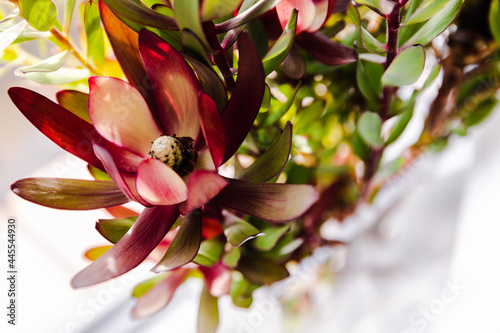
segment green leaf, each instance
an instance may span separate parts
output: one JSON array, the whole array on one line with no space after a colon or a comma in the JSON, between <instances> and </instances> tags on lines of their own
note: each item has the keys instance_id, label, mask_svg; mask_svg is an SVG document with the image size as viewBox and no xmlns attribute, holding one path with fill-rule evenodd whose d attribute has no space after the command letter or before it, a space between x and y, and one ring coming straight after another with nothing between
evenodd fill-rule
<instances>
[{"instance_id":1,"label":"green leaf","mask_svg":"<svg viewBox=\"0 0 500 333\"><path fill-rule=\"evenodd\" d=\"M56 23L57 15L57 10L54 4L49 0L19 0L18 3L20 9L23 16L28 22L32 26L36 29L40 31L48 31Z\"/></svg>"},{"instance_id":2,"label":"green leaf","mask_svg":"<svg viewBox=\"0 0 500 333\"><path fill-rule=\"evenodd\" d=\"M489 22L491 30L498 44L500 44L500 0L492 0L489 13Z\"/></svg>"},{"instance_id":3,"label":"green leaf","mask_svg":"<svg viewBox=\"0 0 500 333\"><path fill-rule=\"evenodd\" d=\"M239 27L263 14L274 7L278 1L276 0L245 0L241 6L237 16L221 23L216 25L216 30L221 32L225 32Z\"/></svg>"},{"instance_id":4,"label":"green leaf","mask_svg":"<svg viewBox=\"0 0 500 333\"><path fill-rule=\"evenodd\" d=\"M164 273L158 274L158 275L145 281L138 284L134 289L132 293L132 297L138 298L144 295L156 285L161 282L166 278L169 276L170 272L166 272Z\"/></svg>"},{"instance_id":5,"label":"green leaf","mask_svg":"<svg viewBox=\"0 0 500 333\"><path fill-rule=\"evenodd\" d=\"M100 15L98 6L93 2L95 1L91 0L86 4L85 9L84 19L87 42L87 58L95 64L97 68L103 68L105 61L105 55L104 40L103 31L101 27L100 20Z\"/></svg>"},{"instance_id":6,"label":"green leaf","mask_svg":"<svg viewBox=\"0 0 500 333\"><path fill-rule=\"evenodd\" d=\"M383 66L379 64L368 62L364 62L359 59L357 69L357 78L358 86L361 92L366 98L369 101L374 104L378 104L378 100L382 93L382 86L381 79L384 72Z\"/></svg>"},{"instance_id":7,"label":"green leaf","mask_svg":"<svg viewBox=\"0 0 500 333\"><path fill-rule=\"evenodd\" d=\"M112 243L118 242L128 231L139 217L135 217L124 218L116 219L99 219L96 223L96 228L99 233L106 239Z\"/></svg>"},{"instance_id":8,"label":"green leaf","mask_svg":"<svg viewBox=\"0 0 500 333\"><path fill-rule=\"evenodd\" d=\"M269 224L265 229L261 229L264 234L263 236L259 237L253 241L253 245L260 250L264 251L268 251L272 249L276 244L280 238L284 236L290 229L292 225L285 225L278 227L273 226Z\"/></svg>"},{"instance_id":9,"label":"green leaf","mask_svg":"<svg viewBox=\"0 0 500 333\"><path fill-rule=\"evenodd\" d=\"M87 168L88 170L93 177L97 180L103 180L110 181L112 180L109 176L108 174L89 164L88 163Z\"/></svg>"},{"instance_id":10,"label":"green leaf","mask_svg":"<svg viewBox=\"0 0 500 333\"><path fill-rule=\"evenodd\" d=\"M394 4L389 0L356 0L356 4L357 3L361 5L365 5L375 11L379 13L387 15L390 14L393 8Z\"/></svg>"},{"instance_id":11,"label":"green leaf","mask_svg":"<svg viewBox=\"0 0 500 333\"><path fill-rule=\"evenodd\" d=\"M47 207L72 210L86 210L109 207L123 204L130 201L112 181L98 181L58 178L25 178L17 181L10 186L13 192L24 199Z\"/></svg>"},{"instance_id":12,"label":"green leaf","mask_svg":"<svg viewBox=\"0 0 500 333\"><path fill-rule=\"evenodd\" d=\"M24 74L32 72L53 72L59 69L63 66L69 55L72 51L64 51L57 54L39 62L39 63L33 65L21 67L17 70Z\"/></svg>"},{"instance_id":13,"label":"green leaf","mask_svg":"<svg viewBox=\"0 0 500 333\"><path fill-rule=\"evenodd\" d=\"M363 45L369 52L374 53L386 53L387 49L386 45L380 42L364 28L361 24L361 19L358 10L354 5L350 4L348 8L348 14L351 19L360 30L361 40Z\"/></svg>"},{"instance_id":14,"label":"green leaf","mask_svg":"<svg viewBox=\"0 0 500 333\"><path fill-rule=\"evenodd\" d=\"M440 10L446 5L446 1L440 0L427 0L422 2L412 15L408 16L402 23L402 25L409 25L426 21L435 15Z\"/></svg>"},{"instance_id":15,"label":"green leaf","mask_svg":"<svg viewBox=\"0 0 500 333\"><path fill-rule=\"evenodd\" d=\"M473 110L469 114L465 119L465 125L469 127L474 126L482 122L494 109L498 102L494 97L490 97L483 101Z\"/></svg>"},{"instance_id":16,"label":"green leaf","mask_svg":"<svg viewBox=\"0 0 500 333\"><path fill-rule=\"evenodd\" d=\"M180 30L187 29L193 32L199 39L207 50L210 50L209 44L205 36L201 22L200 17L199 4L199 0L183 0L181 1L176 1L174 4L174 12L175 18Z\"/></svg>"},{"instance_id":17,"label":"green leaf","mask_svg":"<svg viewBox=\"0 0 500 333\"><path fill-rule=\"evenodd\" d=\"M62 67L56 71L50 72L32 72L24 73L18 70L15 71L15 75L38 83L47 84L57 85L64 84L86 79L90 76L90 72L88 69Z\"/></svg>"},{"instance_id":18,"label":"green leaf","mask_svg":"<svg viewBox=\"0 0 500 333\"><path fill-rule=\"evenodd\" d=\"M364 112L359 119L357 125L357 130L360 136L366 144L374 148L382 148L383 144L381 137L381 131L382 121L379 115L373 112Z\"/></svg>"},{"instance_id":19,"label":"green leaf","mask_svg":"<svg viewBox=\"0 0 500 333\"><path fill-rule=\"evenodd\" d=\"M26 21L22 21L4 30L0 33L0 53L4 53L2 52L9 46L18 38L28 25Z\"/></svg>"},{"instance_id":20,"label":"green leaf","mask_svg":"<svg viewBox=\"0 0 500 333\"><path fill-rule=\"evenodd\" d=\"M242 1L240 0L203 0L201 7L201 15L203 21L209 21L227 16L233 13L238 6L239 6Z\"/></svg>"},{"instance_id":21,"label":"green leaf","mask_svg":"<svg viewBox=\"0 0 500 333\"><path fill-rule=\"evenodd\" d=\"M160 29L173 30L179 30L178 27L173 18L163 15L143 5L140 1L134 0L100 0L108 6L113 12L117 16L123 21L126 21L127 25L137 32L139 32L142 27L148 26Z\"/></svg>"},{"instance_id":22,"label":"green leaf","mask_svg":"<svg viewBox=\"0 0 500 333\"><path fill-rule=\"evenodd\" d=\"M361 137L358 131L355 131L353 135L352 140L353 151L355 154L357 156L363 160L365 161L367 158L370 151L369 147L364 141Z\"/></svg>"},{"instance_id":23,"label":"green leaf","mask_svg":"<svg viewBox=\"0 0 500 333\"><path fill-rule=\"evenodd\" d=\"M219 315L218 306L217 302L218 298L211 295L208 288L206 284L204 284L201 295L200 300L197 321L197 333L215 333L217 329L219 321Z\"/></svg>"},{"instance_id":24,"label":"green leaf","mask_svg":"<svg viewBox=\"0 0 500 333\"><path fill-rule=\"evenodd\" d=\"M241 256L241 252L240 248L234 247L232 247L229 251L225 253L223 257L222 262L225 266L231 268L235 268Z\"/></svg>"},{"instance_id":25,"label":"green leaf","mask_svg":"<svg viewBox=\"0 0 500 333\"><path fill-rule=\"evenodd\" d=\"M455 19L458 15L464 3L464 0L449 0L443 8L424 24L420 28L415 34L406 41L402 47L406 47L417 44L426 45L448 28L448 27ZM411 28L411 26L407 27L403 27L402 30Z\"/></svg>"},{"instance_id":26,"label":"green leaf","mask_svg":"<svg viewBox=\"0 0 500 333\"><path fill-rule=\"evenodd\" d=\"M256 284L260 284L269 285L273 283L281 280L289 276L289 272L284 265L275 263L271 261L248 256L243 256L240 260L238 264L238 269L245 277L248 281Z\"/></svg>"},{"instance_id":27,"label":"green leaf","mask_svg":"<svg viewBox=\"0 0 500 333\"><path fill-rule=\"evenodd\" d=\"M266 55L263 60L264 71L266 76L268 75L281 64L289 52L293 44L295 35L298 13L296 9L294 9L291 14L290 18L282 34L279 39L275 42L273 46Z\"/></svg>"},{"instance_id":28,"label":"green leaf","mask_svg":"<svg viewBox=\"0 0 500 333\"><path fill-rule=\"evenodd\" d=\"M417 45L408 47L399 53L387 69L382 77L382 84L389 86L401 86L410 85L416 82L423 72L425 64L425 51L423 45Z\"/></svg>"},{"instance_id":29,"label":"green leaf","mask_svg":"<svg viewBox=\"0 0 500 333\"><path fill-rule=\"evenodd\" d=\"M194 263L204 266L212 266L218 262L223 252L224 248L224 242L222 238L216 237L202 242L198 252L196 256L193 260Z\"/></svg>"},{"instance_id":30,"label":"green leaf","mask_svg":"<svg viewBox=\"0 0 500 333\"><path fill-rule=\"evenodd\" d=\"M56 95L59 104L66 109L70 111L74 114L90 123L91 123L88 108L88 94L79 91L73 90L62 90L64 91L59 91ZM109 178L104 180L110 180Z\"/></svg>"},{"instance_id":31,"label":"green leaf","mask_svg":"<svg viewBox=\"0 0 500 333\"><path fill-rule=\"evenodd\" d=\"M391 131L389 136L384 145L388 145L392 143L399 138L407 126L413 115L413 108L410 108L410 109L404 112L400 115L399 115L397 120L394 126Z\"/></svg>"},{"instance_id":32,"label":"green leaf","mask_svg":"<svg viewBox=\"0 0 500 333\"><path fill-rule=\"evenodd\" d=\"M291 151L292 133L292 125L288 121L283 132L277 141L249 167L241 172L238 176L239 179L254 182L266 182L278 175L284 168L288 160Z\"/></svg>"},{"instance_id":33,"label":"green leaf","mask_svg":"<svg viewBox=\"0 0 500 333\"><path fill-rule=\"evenodd\" d=\"M228 212L225 212L224 229L224 233L228 241L232 246L237 247L241 245L245 242L256 237L263 235L260 230L256 228L251 224L240 218Z\"/></svg>"},{"instance_id":34,"label":"green leaf","mask_svg":"<svg viewBox=\"0 0 500 333\"><path fill-rule=\"evenodd\" d=\"M190 262L194 259L199 250L202 237L202 216L200 208L188 213L184 219L175 237L164 256L152 270L155 272L160 272L172 270Z\"/></svg>"},{"instance_id":35,"label":"green leaf","mask_svg":"<svg viewBox=\"0 0 500 333\"><path fill-rule=\"evenodd\" d=\"M293 104L293 102L294 102L298 92L302 86L302 83L298 84L297 84L293 91L286 95L287 97L287 101L276 111L272 113L263 121L262 125L263 127L270 126L277 122L284 114L286 114Z\"/></svg>"},{"instance_id":36,"label":"green leaf","mask_svg":"<svg viewBox=\"0 0 500 333\"><path fill-rule=\"evenodd\" d=\"M211 66L211 63L205 51L204 47L202 43L199 39L192 31L187 29L183 29L181 33L181 40L183 48L184 53L188 54L197 60L201 62L206 66Z\"/></svg>"},{"instance_id":37,"label":"green leaf","mask_svg":"<svg viewBox=\"0 0 500 333\"><path fill-rule=\"evenodd\" d=\"M252 294L259 286L248 281L241 273L237 271L233 271L231 279L230 294L231 298L235 306L245 308L249 308L252 303L253 299Z\"/></svg>"},{"instance_id":38,"label":"green leaf","mask_svg":"<svg viewBox=\"0 0 500 333\"><path fill-rule=\"evenodd\" d=\"M68 35L70 29L73 13L76 0L66 0L65 3L64 18L63 23L63 27L62 31L63 35Z\"/></svg>"}]
</instances>

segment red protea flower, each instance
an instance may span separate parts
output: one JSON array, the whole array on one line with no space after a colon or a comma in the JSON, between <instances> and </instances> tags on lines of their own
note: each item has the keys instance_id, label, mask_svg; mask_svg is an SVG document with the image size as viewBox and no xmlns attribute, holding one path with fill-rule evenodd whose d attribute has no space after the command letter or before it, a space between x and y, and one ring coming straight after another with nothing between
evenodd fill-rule
<instances>
[{"instance_id":1,"label":"red protea flower","mask_svg":"<svg viewBox=\"0 0 500 333\"><path fill-rule=\"evenodd\" d=\"M201 240L202 208L209 201L226 208L233 209L273 222L286 222L296 219L308 209L317 198L316 192L312 186L265 183L282 171L290 150L290 139L280 146L284 149L284 154L267 155L240 180L224 178L217 173L217 168L234 154L251 128L260 107L264 90L264 75L259 56L249 36L242 34L239 41L240 58L238 79L231 97L221 115L214 102L204 91L191 67L177 51L149 30L142 30L139 35L139 53L151 86L154 110L148 105L141 92L125 81L109 77L93 77L89 79L90 88L89 105L90 123L38 94L24 88L13 88L9 90L10 97L27 118L46 135L63 148L108 173L114 182L53 179L25 179L12 184L13 191L25 199L51 207L70 209L91 209L116 205L134 200L146 206L132 228L113 247L77 275L72 282L73 287L87 286L119 276L140 264L162 240L182 212L187 230L179 233L186 237L192 237L190 243L194 245L176 263L183 264L193 259ZM176 267L161 262L157 267L171 269ZM291 139L291 125L286 130Z\"/></svg>"}]
</instances>

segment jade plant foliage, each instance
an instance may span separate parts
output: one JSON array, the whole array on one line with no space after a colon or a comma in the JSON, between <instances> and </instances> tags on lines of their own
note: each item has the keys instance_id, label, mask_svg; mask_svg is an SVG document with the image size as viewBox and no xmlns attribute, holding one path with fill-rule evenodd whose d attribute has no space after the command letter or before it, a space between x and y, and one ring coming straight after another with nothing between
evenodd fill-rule
<instances>
[{"instance_id":1,"label":"jade plant foliage","mask_svg":"<svg viewBox=\"0 0 500 333\"><path fill-rule=\"evenodd\" d=\"M254 290L289 277L288 264L308 257L318 248L350 245L323 237L321 227L329 219L341 220L354 213L359 205L377 200L377 194L422 153L442 150L452 135L464 135L495 109L500 80L500 1L472 0L302 0L65 0L14 0L1 2L0 45L4 72L11 71L23 79L59 87L55 99L25 88L11 87L7 93L22 114L55 144L86 162L94 180L54 178L27 178L16 181L10 189L21 198L51 208L71 210L105 209L115 217L96 221L96 231L103 236L103 245L85 253L91 263L70 281L74 288L90 286L125 274L146 260L151 267L152 278L136 286L132 296L137 300L131 317L144 318L166 307L179 286L189 279L202 279L204 287L200 298L197 327L200 333L216 332L219 318L218 297L229 297L237 307L249 308ZM383 154L411 125L419 96L430 101L419 138L390 161ZM128 202L137 202L142 209L131 209ZM37 51L33 44L51 52Z\"/></svg>"}]
</instances>

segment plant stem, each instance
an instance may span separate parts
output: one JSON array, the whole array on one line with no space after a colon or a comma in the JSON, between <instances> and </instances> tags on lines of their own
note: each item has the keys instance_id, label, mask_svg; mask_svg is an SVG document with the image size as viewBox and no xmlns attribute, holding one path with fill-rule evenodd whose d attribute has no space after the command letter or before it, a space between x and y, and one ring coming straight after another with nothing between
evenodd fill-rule
<instances>
[{"instance_id":1,"label":"plant stem","mask_svg":"<svg viewBox=\"0 0 500 333\"><path fill-rule=\"evenodd\" d=\"M66 50L71 51L78 61L80 61L92 74L99 75L98 71L90 64L89 64L79 52L76 47L72 44L68 38L64 36L54 27L50 29L50 32L53 36L55 38L59 41Z\"/></svg>"},{"instance_id":2,"label":"plant stem","mask_svg":"<svg viewBox=\"0 0 500 333\"><path fill-rule=\"evenodd\" d=\"M392 64L398 53L398 43L400 23L400 10L401 6L399 3L395 3L394 8L387 18L387 52L385 64L385 70ZM372 149L370 155L367 160L364 175L365 186L362 192L362 196L365 200L369 192L370 183L378 168L384 151L384 147L379 149ZM384 86L382 94L382 98L380 100L380 115L383 122L390 118L390 109L393 96L396 90L395 87Z\"/></svg>"}]
</instances>

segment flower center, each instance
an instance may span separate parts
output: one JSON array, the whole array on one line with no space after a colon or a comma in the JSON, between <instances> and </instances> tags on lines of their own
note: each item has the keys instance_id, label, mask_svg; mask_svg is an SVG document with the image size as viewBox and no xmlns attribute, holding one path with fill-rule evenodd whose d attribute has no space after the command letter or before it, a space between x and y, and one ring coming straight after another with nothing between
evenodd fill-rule
<instances>
[{"instance_id":1,"label":"flower center","mask_svg":"<svg viewBox=\"0 0 500 333\"><path fill-rule=\"evenodd\" d=\"M183 176L192 171L197 158L197 154L193 147L194 140L188 137L176 137L175 134L173 136L163 135L157 138L152 144L151 150L149 154L152 158L156 158L170 167L181 176Z\"/></svg>"}]
</instances>

